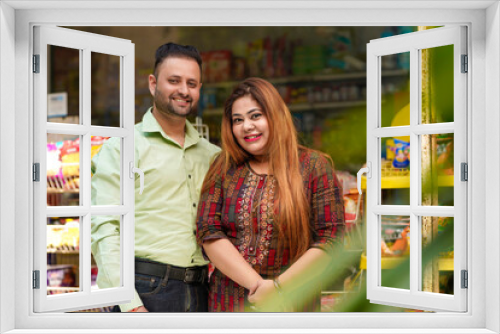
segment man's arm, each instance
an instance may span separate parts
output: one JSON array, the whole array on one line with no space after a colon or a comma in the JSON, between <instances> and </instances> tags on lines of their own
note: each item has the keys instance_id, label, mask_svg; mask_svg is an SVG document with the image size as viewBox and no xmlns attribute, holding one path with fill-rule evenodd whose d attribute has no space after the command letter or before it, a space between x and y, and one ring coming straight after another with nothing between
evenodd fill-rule
<instances>
[{"instance_id":1,"label":"man's arm","mask_svg":"<svg viewBox=\"0 0 500 334\"><path fill-rule=\"evenodd\" d=\"M91 227L91 247L93 255L98 267L98 276L97 280L98 286L102 289L116 287L120 286L121 279L120 275L121 271L120 265L121 261L120 246L120 216L92 216ZM120 138L110 138L103 146L100 151L92 160L92 205L120 205L121 201L120 163L121 159L120 150ZM136 291L135 296L131 303L120 305L121 311L126 312L143 305Z\"/></svg>"}]
</instances>

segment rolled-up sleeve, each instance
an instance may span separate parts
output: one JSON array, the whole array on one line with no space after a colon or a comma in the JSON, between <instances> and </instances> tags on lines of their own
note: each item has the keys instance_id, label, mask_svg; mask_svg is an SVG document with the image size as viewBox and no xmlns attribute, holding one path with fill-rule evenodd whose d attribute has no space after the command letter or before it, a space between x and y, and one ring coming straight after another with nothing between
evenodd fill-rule
<instances>
[{"instance_id":1,"label":"rolled-up sleeve","mask_svg":"<svg viewBox=\"0 0 500 334\"><path fill-rule=\"evenodd\" d=\"M216 174L208 189L201 193L198 209L197 222L196 229L197 227L197 242L201 247L205 241L214 239L227 238L227 236L222 227L221 221L221 217L223 202L223 188L222 190L223 179L222 175ZM206 259L206 256L204 252L203 253Z\"/></svg>"},{"instance_id":2,"label":"rolled-up sleeve","mask_svg":"<svg viewBox=\"0 0 500 334\"><path fill-rule=\"evenodd\" d=\"M314 165L311 176L310 190L312 194L311 199L311 224L313 231L312 248L319 248L329 252L338 247L343 245L344 229L345 228L343 194L342 188L336 176L333 168L326 158L319 156Z\"/></svg>"}]
</instances>

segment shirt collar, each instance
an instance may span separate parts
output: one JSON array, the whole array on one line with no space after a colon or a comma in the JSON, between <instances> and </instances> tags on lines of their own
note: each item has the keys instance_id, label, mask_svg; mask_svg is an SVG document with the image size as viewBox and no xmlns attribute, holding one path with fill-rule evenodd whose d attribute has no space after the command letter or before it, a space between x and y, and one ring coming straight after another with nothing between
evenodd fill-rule
<instances>
[{"instance_id":1,"label":"shirt collar","mask_svg":"<svg viewBox=\"0 0 500 334\"><path fill-rule=\"evenodd\" d=\"M166 135L160 125L155 118L152 113L152 107L148 109L148 110L143 117L143 123L142 128L143 132L160 132L163 137L168 140L174 142L170 137ZM184 148L187 148L196 144L200 141L200 137L199 133L190 122L186 119L185 136L185 141Z\"/></svg>"}]
</instances>

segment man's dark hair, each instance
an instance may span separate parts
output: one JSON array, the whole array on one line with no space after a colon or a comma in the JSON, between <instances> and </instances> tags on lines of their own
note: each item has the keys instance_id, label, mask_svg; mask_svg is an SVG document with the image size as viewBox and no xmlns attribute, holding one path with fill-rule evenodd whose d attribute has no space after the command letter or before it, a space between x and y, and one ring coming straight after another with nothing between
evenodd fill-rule
<instances>
[{"instance_id":1,"label":"man's dark hair","mask_svg":"<svg viewBox=\"0 0 500 334\"><path fill-rule=\"evenodd\" d=\"M166 58L173 57L192 59L198 63L200 70L200 76L202 71L202 59L200 54L198 50L194 46L186 45L181 45L173 43L166 43L158 48L156 51L156 56L154 70L154 74L157 78L157 69Z\"/></svg>"}]
</instances>

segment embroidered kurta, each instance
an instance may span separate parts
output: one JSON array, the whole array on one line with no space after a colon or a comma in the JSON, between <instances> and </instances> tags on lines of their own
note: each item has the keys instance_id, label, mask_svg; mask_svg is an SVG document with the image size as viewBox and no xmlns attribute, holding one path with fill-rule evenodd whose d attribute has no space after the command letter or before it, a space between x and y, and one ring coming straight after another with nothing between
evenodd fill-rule
<instances>
[{"instance_id":1,"label":"embroidered kurta","mask_svg":"<svg viewBox=\"0 0 500 334\"><path fill-rule=\"evenodd\" d=\"M247 163L229 170L225 175L217 175L214 184L205 192L201 194L198 208L197 231L197 240L200 245L207 240L226 238L235 246L243 258L264 278L272 278L278 276L291 265L289 249L285 248L280 251L278 247L279 230L277 226L278 220L279 208L275 208L276 182L272 175L260 175L253 171ZM305 193L310 205L310 222L312 233L311 247L326 249L342 244L344 227L344 207L341 187L332 167L326 158L316 152L302 149L298 152L300 156L300 166ZM209 303L209 311L244 312L248 291L215 268L210 280ZM315 303L299 311L317 309L319 304Z\"/></svg>"}]
</instances>

